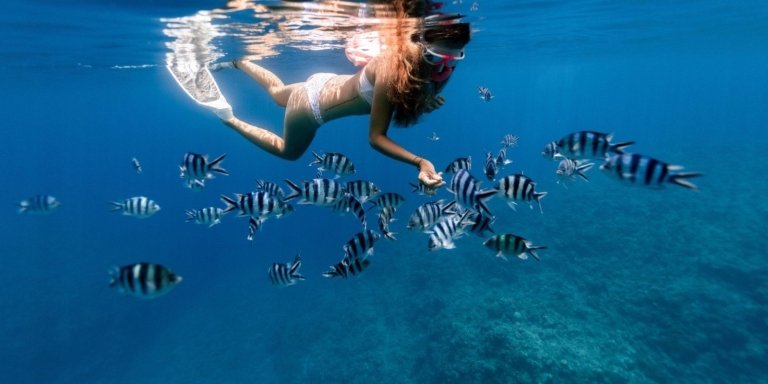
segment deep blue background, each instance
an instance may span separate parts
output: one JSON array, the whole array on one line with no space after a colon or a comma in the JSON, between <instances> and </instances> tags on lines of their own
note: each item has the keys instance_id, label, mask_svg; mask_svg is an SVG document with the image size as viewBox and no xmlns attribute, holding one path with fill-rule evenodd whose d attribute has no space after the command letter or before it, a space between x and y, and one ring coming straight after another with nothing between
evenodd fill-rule
<instances>
[{"instance_id":1,"label":"deep blue background","mask_svg":"<svg viewBox=\"0 0 768 384\"><path fill-rule=\"evenodd\" d=\"M508 153L514 162L503 174L522 170L550 194L543 200L543 215L522 205L515 213L499 200L492 200L498 232L515 232L547 247L541 262L495 259L476 236L459 239L457 250L428 253L425 235L406 231L407 216L426 199L409 193L415 169L392 161L368 148L365 116L334 121L321 128L311 149L347 153L361 171L356 175L409 198L392 227L400 240L378 243L372 269L352 281L326 280L319 274L341 257L341 245L360 228L354 218L302 205L291 217L269 220L251 245L246 240L246 220L230 217L214 228L184 223L184 210L219 204L218 195L252 190L255 179L300 181L314 176L309 153L296 162L281 161L260 151L189 100L164 69L165 41L159 18L189 15L212 4L200 1L180 8L164 2L82 2L3 5L0 79L3 85L3 171L0 289L0 381L17 383L62 382L349 382L565 382L756 382L768 380L765 364L768 338L765 222L768 217L765 148L768 143L768 63L766 5L705 2L615 5L611 2L536 2L502 5L481 2L478 12L468 12L469 4L448 6L468 13L475 31L464 61L445 91L446 105L412 129L391 128L390 137L442 168L455 157L471 155L478 178L485 150L495 151L505 132L520 135L520 145ZM622 185L591 169L591 183L576 183L566 189L555 183L554 166L539 155L545 143L583 128L615 133L617 141L636 140L632 149L705 174L696 192L673 187L658 191ZM143 302L107 289L107 268L139 261L164 263L183 276L185 281L165 298ZM222 90L241 118L279 131L283 112L239 72L217 73ZM319 71L354 72L340 52L297 52L288 48L285 54L261 62L292 83ZM182 188L177 166L186 151L228 156L223 165L232 176L215 178L198 194ZM265 272L270 262L291 260L296 252L303 254L306 282L283 290L270 287ZM152 219L138 220L111 213L107 202L145 194L163 207ZM36 194L53 194L63 206L50 216L18 215L14 203ZM489 86L496 97L488 104L477 98L476 86ZM134 174L129 160L140 158L145 173ZM425 139L435 130L442 139L436 143Z\"/></svg>"}]
</instances>

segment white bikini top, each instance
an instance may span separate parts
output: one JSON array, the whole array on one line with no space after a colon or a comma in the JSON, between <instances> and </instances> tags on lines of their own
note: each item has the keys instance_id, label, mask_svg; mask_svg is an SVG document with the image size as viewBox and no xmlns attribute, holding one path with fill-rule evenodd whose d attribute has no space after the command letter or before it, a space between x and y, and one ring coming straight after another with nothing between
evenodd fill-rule
<instances>
[{"instance_id":1,"label":"white bikini top","mask_svg":"<svg viewBox=\"0 0 768 384\"><path fill-rule=\"evenodd\" d=\"M359 77L359 85L358 92L361 97L370 105L372 105L373 95L374 91L374 87L367 78L365 74L365 66L361 71Z\"/></svg>"}]
</instances>

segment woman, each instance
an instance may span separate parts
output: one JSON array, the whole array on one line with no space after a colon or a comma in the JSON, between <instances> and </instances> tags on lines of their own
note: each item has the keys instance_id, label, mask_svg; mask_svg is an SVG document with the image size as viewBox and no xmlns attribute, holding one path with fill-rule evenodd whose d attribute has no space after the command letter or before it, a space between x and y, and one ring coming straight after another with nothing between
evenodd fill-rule
<instances>
[{"instance_id":1,"label":"woman","mask_svg":"<svg viewBox=\"0 0 768 384\"><path fill-rule=\"evenodd\" d=\"M232 66L243 71L267 90L277 104L285 108L283 137L245 122L232 115L231 109L216 112L226 124L265 151L285 159L296 160L306 151L318 129L323 123L346 116L370 114L369 142L374 149L394 159L417 166L419 171L418 180L430 190L446 184L430 161L409 151L390 139L387 134L390 123L394 120L395 125L405 127L415 124L420 116L441 107L445 100L438 94L452 73L457 61L464 58L463 48L470 40L469 23L455 23L425 28L422 33L410 34L410 38L374 58L360 71L353 75L340 75L321 73L312 75L305 82L286 85L273 73L245 59L234 60Z\"/></svg>"}]
</instances>

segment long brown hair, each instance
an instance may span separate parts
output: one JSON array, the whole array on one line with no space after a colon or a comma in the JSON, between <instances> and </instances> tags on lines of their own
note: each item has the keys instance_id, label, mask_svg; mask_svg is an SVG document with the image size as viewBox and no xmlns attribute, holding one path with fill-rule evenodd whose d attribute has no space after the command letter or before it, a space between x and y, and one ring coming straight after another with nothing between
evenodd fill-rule
<instances>
[{"instance_id":1,"label":"long brown hair","mask_svg":"<svg viewBox=\"0 0 768 384\"><path fill-rule=\"evenodd\" d=\"M395 39L386 61L389 85L388 98L394 109L393 119L396 126L407 127L415 124L426 109L428 103L435 95L434 85L431 80L431 75L434 67L424 62L422 58L424 44L439 42L452 47L462 47L469 42L470 34L469 24L461 23L425 27L423 20L415 27L409 26L405 19L400 19L394 30Z\"/></svg>"}]
</instances>

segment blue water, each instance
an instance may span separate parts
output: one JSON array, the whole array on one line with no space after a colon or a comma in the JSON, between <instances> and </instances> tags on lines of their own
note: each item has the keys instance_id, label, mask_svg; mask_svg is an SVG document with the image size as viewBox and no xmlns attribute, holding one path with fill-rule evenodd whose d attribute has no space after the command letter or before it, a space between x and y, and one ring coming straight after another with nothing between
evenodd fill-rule
<instances>
[{"instance_id":1,"label":"blue water","mask_svg":"<svg viewBox=\"0 0 768 384\"><path fill-rule=\"evenodd\" d=\"M195 105L176 85L164 67L168 41L161 18L187 16L222 4L208 2L102 1L14 3L0 6L4 41L0 56L4 137L0 144L3 166L0 290L0 383L212 383L385 382L400 383L681 382L768 382L768 243L764 235L768 213L765 148L768 143L768 5L763 2L485 2L472 12L468 1L446 7L467 13L475 32L464 59L445 91L446 105L411 129L390 128L391 138L442 167L458 156L473 156L473 173L481 179L481 159L508 132L520 136L519 145L507 153L514 162L502 174L523 171L544 191L543 214L524 205L513 211L498 199L491 200L496 232L513 232L547 247L540 260L498 260L473 234L457 240L457 249L428 252L426 236L405 229L409 214L427 198L410 193L415 169L388 159L368 147L365 116L338 120L321 127L311 150L343 152L355 161L361 177L408 198L391 227L399 239L377 243L371 267L357 278L333 281L319 275L342 257L341 245L360 229L355 219L303 204L289 218L271 219L249 244L245 220L229 217L213 229L184 222L184 210L220 204L219 195L253 190L255 179L300 181L314 177L310 152L294 163L272 158L225 127L209 112ZM618 140L636 140L635 150L702 173L696 192L673 186L659 191L624 185L592 168L589 182L557 185L552 163L539 156L543 145L568 133L585 129L613 132ZM183 282L166 296L146 302L107 288L109 267L140 261L160 262L185 277ZM279 131L283 112L237 70L216 74L222 90L241 118ZM300 81L317 71L354 72L340 50L308 51L278 47L278 53L259 62L289 81ZM178 177L178 164L186 151L228 155L223 165L232 175L211 180L202 192L187 191ZM163 207L155 217L141 221L110 212L107 202L138 195L148 195ZM300 251L307 280L289 288L271 287L265 271L272 262L287 262ZM16 202L37 194L54 194L63 205L50 216L17 215ZM243 53L236 41L221 37L218 53L231 58ZM478 85L488 86L496 97L486 104L476 96ZM129 160L139 158L145 173L136 175ZM434 130L442 140L426 140Z\"/></svg>"}]
</instances>

